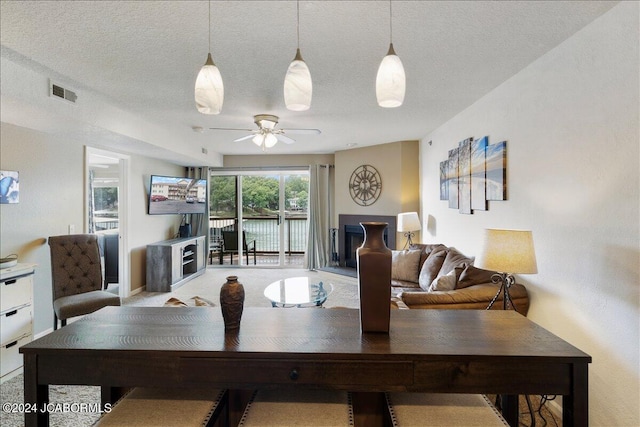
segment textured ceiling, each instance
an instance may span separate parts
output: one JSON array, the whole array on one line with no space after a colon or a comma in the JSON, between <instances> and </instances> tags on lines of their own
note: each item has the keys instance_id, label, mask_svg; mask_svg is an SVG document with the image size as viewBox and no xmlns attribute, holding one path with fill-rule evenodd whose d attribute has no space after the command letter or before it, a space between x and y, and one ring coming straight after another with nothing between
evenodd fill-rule
<instances>
[{"instance_id":1,"label":"textured ceiling","mask_svg":"<svg viewBox=\"0 0 640 427\"><path fill-rule=\"evenodd\" d=\"M389 44L389 3L385 1L300 1L300 48L313 78L313 99L310 111L293 113L284 107L283 78L296 50L296 1L212 1L211 53L222 74L225 87L224 108L219 116L205 116L196 111L193 96L194 82L208 52L208 3L204 1L2 1L0 15L2 56L38 71L63 78L80 96L88 91L146 121L181 135L175 150L186 143L224 154L257 154L261 151L249 141L231 142L245 133L216 131L194 132L191 127L253 128L253 114L268 113L280 116L280 128L321 128L322 135L292 135L298 142L292 145L278 144L268 153L332 153L354 143L362 146L411 139L419 139L468 106L614 6L615 2L565 1L393 1L393 43L407 73L407 92L403 107L385 110L376 105L374 84L377 68ZM119 139L117 129L106 129L111 139L116 146ZM151 153L154 147L153 137L141 138ZM3 111L3 120L10 120L12 113ZM71 134L78 123L69 123Z\"/></svg>"}]
</instances>

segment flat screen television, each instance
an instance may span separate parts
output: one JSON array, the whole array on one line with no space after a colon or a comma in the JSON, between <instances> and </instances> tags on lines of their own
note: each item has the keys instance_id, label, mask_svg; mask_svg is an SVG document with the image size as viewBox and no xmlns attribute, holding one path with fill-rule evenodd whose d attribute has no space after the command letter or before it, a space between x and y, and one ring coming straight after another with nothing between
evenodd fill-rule
<instances>
[{"instance_id":1,"label":"flat screen television","mask_svg":"<svg viewBox=\"0 0 640 427\"><path fill-rule=\"evenodd\" d=\"M206 214L207 179L196 179L184 177L176 177L156 175L151 175L148 203L148 214L153 215L184 214Z\"/></svg>"}]
</instances>

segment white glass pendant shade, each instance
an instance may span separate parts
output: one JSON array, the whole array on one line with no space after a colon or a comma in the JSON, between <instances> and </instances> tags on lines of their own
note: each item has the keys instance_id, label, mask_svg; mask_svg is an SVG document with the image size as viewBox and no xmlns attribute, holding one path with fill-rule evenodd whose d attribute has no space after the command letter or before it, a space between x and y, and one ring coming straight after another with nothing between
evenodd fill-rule
<instances>
[{"instance_id":1,"label":"white glass pendant shade","mask_svg":"<svg viewBox=\"0 0 640 427\"><path fill-rule=\"evenodd\" d=\"M312 82L310 72L308 67L302 58L300 53L300 49L297 49L296 56L289 66L285 76L284 89L284 98L287 109L294 111L304 111L310 108L312 96Z\"/></svg>"},{"instance_id":2,"label":"white glass pendant shade","mask_svg":"<svg viewBox=\"0 0 640 427\"><path fill-rule=\"evenodd\" d=\"M387 55L383 59L379 67L376 80L376 95L379 106L387 108L392 108L401 106L404 100L406 85L406 79L403 65L400 58L396 55L391 42Z\"/></svg>"},{"instance_id":3,"label":"white glass pendant shade","mask_svg":"<svg viewBox=\"0 0 640 427\"><path fill-rule=\"evenodd\" d=\"M252 142L258 146L260 146L263 144L264 140L264 135L260 133L258 134L257 134L252 138Z\"/></svg>"},{"instance_id":4,"label":"white glass pendant shade","mask_svg":"<svg viewBox=\"0 0 640 427\"><path fill-rule=\"evenodd\" d=\"M270 148L274 146L278 141L277 137L271 133L269 133L265 135L264 142L266 148Z\"/></svg>"},{"instance_id":5,"label":"white glass pendant shade","mask_svg":"<svg viewBox=\"0 0 640 427\"><path fill-rule=\"evenodd\" d=\"M198 74L195 85L195 100L197 108L200 113L213 115L221 113L224 97L224 88L220 72L213 62L210 52L205 63Z\"/></svg>"}]
</instances>

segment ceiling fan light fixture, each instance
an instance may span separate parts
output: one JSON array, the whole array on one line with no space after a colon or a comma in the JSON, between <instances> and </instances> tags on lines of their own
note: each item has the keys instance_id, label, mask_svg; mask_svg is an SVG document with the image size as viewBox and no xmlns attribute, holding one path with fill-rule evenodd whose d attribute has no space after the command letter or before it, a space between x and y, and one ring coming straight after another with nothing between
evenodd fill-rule
<instances>
[{"instance_id":1,"label":"ceiling fan light fixture","mask_svg":"<svg viewBox=\"0 0 640 427\"><path fill-rule=\"evenodd\" d=\"M312 82L309 68L302 58L300 53L300 49L298 48L294 59L289 66L286 73L284 84L284 98L287 109L294 111L305 111L310 108L312 96Z\"/></svg>"},{"instance_id":2,"label":"ceiling fan light fixture","mask_svg":"<svg viewBox=\"0 0 640 427\"><path fill-rule=\"evenodd\" d=\"M221 75L219 69L214 65L210 52L205 63L198 74L195 85L195 100L197 108L200 113L212 115L219 114L222 108L224 97L224 87Z\"/></svg>"},{"instance_id":3,"label":"ceiling fan light fixture","mask_svg":"<svg viewBox=\"0 0 640 427\"><path fill-rule=\"evenodd\" d=\"M383 59L379 67L376 79L376 95L379 106L386 108L392 108L401 106L404 100L406 88L406 78L402 62L395 52L391 43L387 54Z\"/></svg>"},{"instance_id":4,"label":"ceiling fan light fixture","mask_svg":"<svg viewBox=\"0 0 640 427\"><path fill-rule=\"evenodd\" d=\"M271 133L267 133L264 138L264 144L266 148L270 148L274 146L278 141L277 137L275 135Z\"/></svg>"},{"instance_id":5,"label":"ceiling fan light fixture","mask_svg":"<svg viewBox=\"0 0 640 427\"><path fill-rule=\"evenodd\" d=\"M252 142L258 146L261 147L264 141L264 136L262 133L258 133L252 138Z\"/></svg>"}]
</instances>

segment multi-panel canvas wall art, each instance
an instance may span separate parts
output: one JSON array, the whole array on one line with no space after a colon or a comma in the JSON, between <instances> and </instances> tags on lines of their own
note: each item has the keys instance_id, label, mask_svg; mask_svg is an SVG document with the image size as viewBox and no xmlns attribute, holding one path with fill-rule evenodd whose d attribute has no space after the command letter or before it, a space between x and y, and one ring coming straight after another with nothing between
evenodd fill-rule
<instances>
[{"instance_id":1,"label":"multi-panel canvas wall art","mask_svg":"<svg viewBox=\"0 0 640 427\"><path fill-rule=\"evenodd\" d=\"M472 142L471 147L471 210L487 210L486 185L486 148L488 144L488 138L486 136Z\"/></svg>"},{"instance_id":2,"label":"multi-panel canvas wall art","mask_svg":"<svg viewBox=\"0 0 640 427\"><path fill-rule=\"evenodd\" d=\"M12 204L19 203L19 173L16 171L8 171L4 170L0 172L0 204Z\"/></svg>"},{"instance_id":3,"label":"multi-panel canvas wall art","mask_svg":"<svg viewBox=\"0 0 640 427\"><path fill-rule=\"evenodd\" d=\"M486 136L476 140L469 138L460 142L457 148L449 150L448 160L440 162L440 200L447 201L450 208L458 209L460 213L471 214L475 210L488 210L488 200L507 200L506 171L506 141L491 145L488 143L490 139Z\"/></svg>"},{"instance_id":4,"label":"multi-panel canvas wall art","mask_svg":"<svg viewBox=\"0 0 640 427\"><path fill-rule=\"evenodd\" d=\"M472 138L459 142L459 165L458 170L459 174L458 179L459 201L459 212L462 214L471 214L471 146Z\"/></svg>"},{"instance_id":5,"label":"multi-panel canvas wall art","mask_svg":"<svg viewBox=\"0 0 640 427\"><path fill-rule=\"evenodd\" d=\"M487 200L506 200L506 140L497 144L487 146L486 155L486 178Z\"/></svg>"}]
</instances>

